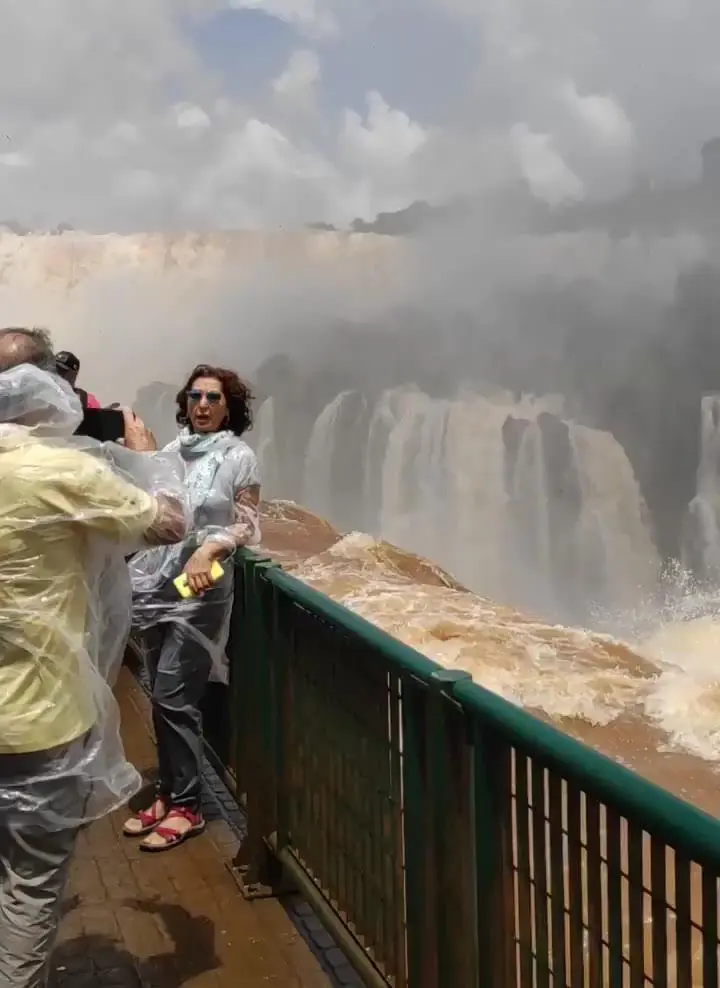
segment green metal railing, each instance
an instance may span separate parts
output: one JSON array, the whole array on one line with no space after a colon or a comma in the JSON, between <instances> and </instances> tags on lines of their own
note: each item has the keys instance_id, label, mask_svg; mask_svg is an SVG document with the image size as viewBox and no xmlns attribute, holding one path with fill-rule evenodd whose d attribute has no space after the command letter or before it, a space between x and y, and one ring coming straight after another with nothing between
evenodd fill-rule
<instances>
[{"instance_id":1,"label":"green metal railing","mask_svg":"<svg viewBox=\"0 0 720 988\"><path fill-rule=\"evenodd\" d=\"M720 874L720 823L473 683L466 673L445 670L268 562L246 551L238 563L231 666L235 730L233 770L247 810L249 832L236 862L248 896L280 893L290 880L311 902L368 984L412 988L692 988L719 988L718 878Z\"/></svg>"}]
</instances>

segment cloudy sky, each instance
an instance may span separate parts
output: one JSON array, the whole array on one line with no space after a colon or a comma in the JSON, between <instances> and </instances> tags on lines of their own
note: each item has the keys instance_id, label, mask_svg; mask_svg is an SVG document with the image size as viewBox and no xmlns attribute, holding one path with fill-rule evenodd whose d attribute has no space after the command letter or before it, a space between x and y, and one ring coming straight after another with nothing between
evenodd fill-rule
<instances>
[{"instance_id":1,"label":"cloudy sky","mask_svg":"<svg viewBox=\"0 0 720 988\"><path fill-rule=\"evenodd\" d=\"M720 15L718 0L395 0L0 0L0 216L41 228L64 221L93 230L291 226L319 220L341 224L404 206L419 196L436 201L458 193L480 191L521 175L547 200L615 193L634 174L651 172L663 179L690 178L697 172L700 143L720 132L720 64L716 52Z\"/></svg>"}]
</instances>

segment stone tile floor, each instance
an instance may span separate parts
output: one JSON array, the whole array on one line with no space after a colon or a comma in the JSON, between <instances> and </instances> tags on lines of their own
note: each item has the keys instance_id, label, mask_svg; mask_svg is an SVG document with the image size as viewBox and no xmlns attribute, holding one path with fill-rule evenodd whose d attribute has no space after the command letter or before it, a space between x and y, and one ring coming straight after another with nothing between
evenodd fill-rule
<instances>
[{"instance_id":1,"label":"stone tile floor","mask_svg":"<svg viewBox=\"0 0 720 988\"><path fill-rule=\"evenodd\" d=\"M237 849L244 823L241 813L209 763L206 767L206 834L166 854L147 856L120 833L126 810L93 824L81 834L69 884L57 946L53 957L52 988L245 988L276 985L280 988L329 988L362 984L311 909L298 897L250 902L244 901L226 865ZM123 669L117 692L123 713L124 738L129 757L143 771L151 768L154 756L145 693L128 671Z\"/></svg>"}]
</instances>

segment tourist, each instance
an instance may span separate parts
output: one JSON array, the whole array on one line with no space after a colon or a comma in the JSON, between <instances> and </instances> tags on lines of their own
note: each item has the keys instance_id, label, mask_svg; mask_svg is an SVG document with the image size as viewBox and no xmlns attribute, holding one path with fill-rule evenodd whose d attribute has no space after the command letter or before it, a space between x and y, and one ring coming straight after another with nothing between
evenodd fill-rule
<instances>
[{"instance_id":1,"label":"tourist","mask_svg":"<svg viewBox=\"0 0 720 988\"><path fill-rule=\"evenodd\" d=\"M148 463L148 458L124 451L124 470L135 460L143 477L157 476L154 495L118 476L103 460L99 445L91 456L69 441L82 416L81 404L66 383L54 374L55 362L50 340L43 331L12 328L0 332L0 984L4 988L38 988L44 984L71 856L81 826L126 802L141 786L137 771L125 759L118 731L119 713L107 678L119 664L129 628L130 591L124 557L127 548L175 541L185 533L181 483L167 462ZM127 415L128 443L140 447L148 442L143 424Z\"/></svg>"},{"instance_id":2,"label":"tourist","mask_svg":"<svg viewBox=\"0 0 720 988\"><path fill-rule=\"evenodd\" d=\"M56 365L57 373L66 380L75 391L80 399L84 409L99 409L101 406L97 398L92 394L77 386L77 380L80 369L80 362L78 357L74 354L68 351L60 351L56 356Z\"/></svg>"},{"instance_id":3,"label":"tourist","mask_svg":"<svg viewBox=\"0 0 720 988\"><path fill-rule=\"evenodd\" d=\"M153 721L158 749L159 776L153 801L125 823L124 831L127 836L143 836L142 850L166 851L205 829L201 805L201 765L202 749L200 704L210 679L226 676L225 651L233 599L233 569L230 557L235 548L259 542L258 502L261 483L255 454L241 438L252 425L250 389L230 370L202 365L196 367L176 397L181 432L164 450L179 453L186 466L187 497L193 515L189 535L181 545L142 551L129 563L134 591L133 622L138 632L137 641L147 669L152 690ZM182 599L172 581L184 573L192 596ZM219 563L223 574L217 579L212 568Z\"/></svg>"}]
</instances>

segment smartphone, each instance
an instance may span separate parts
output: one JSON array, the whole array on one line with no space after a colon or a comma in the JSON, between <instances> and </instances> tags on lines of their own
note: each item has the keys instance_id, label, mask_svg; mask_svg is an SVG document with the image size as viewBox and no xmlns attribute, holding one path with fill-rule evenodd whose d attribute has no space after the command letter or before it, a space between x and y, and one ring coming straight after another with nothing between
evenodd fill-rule
<instances>
[{"instance_id":1,"label":"smartphone","mask_svg":"<svg viewBox=\"0 0 720 988\"><path fill-rule=\"evenodd\" d=\"M76 435L85 436L101 442L116 442L124 437L125 431L125 422L122 410L110 408L86 409L81 423L76 431Z\"/></svg>"},{"instance_id":2,"label":"smartphone","mask_svg":"<svg viewBox=\"0 0 720 988\"><path fill-rule=\"evenodd\" d=\"M189 586L186 574L183 573L173 580L176 590L183 599L186 599L195 596ZM210 574L213 582L217 582L224 574L224 570L220 563L216 561L212 565Z\"/></svg>"}]
</instances>

